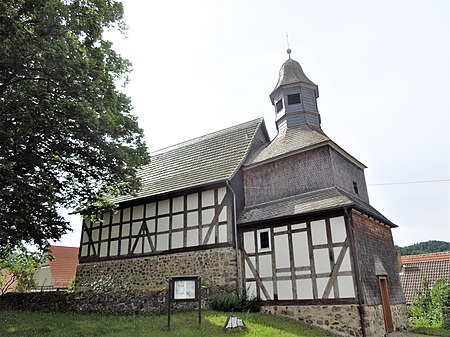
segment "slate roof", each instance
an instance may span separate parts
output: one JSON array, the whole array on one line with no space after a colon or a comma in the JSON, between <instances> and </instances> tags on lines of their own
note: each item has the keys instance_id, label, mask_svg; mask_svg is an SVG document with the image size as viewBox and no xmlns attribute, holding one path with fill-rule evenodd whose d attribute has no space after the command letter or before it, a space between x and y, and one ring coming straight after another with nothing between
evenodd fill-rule
<instances>
[{"instance_id":1,"label":"slate roof","mask_svg":"<svg viewBox=\"0 0 450 337\"><path fill-rule=\"evenodd\" d=\"M113 199L114 202L121 202L190 188L227 180L232 178L247 156L253 140L257 131L261 127L265 130L263 118L259 118L254 120L209 134L151 153L151 163L137 173L142 178L143 187L137 196L126 196Z\"/></svg>"},{"instance_id":2,"label":"slate roof","mask_svg":"<svg viewBox=\"0 0 450 337\"><path fill-rule=\"evenodd\" d=\"M360 162L349 154L338 145L331 140L320 128L309 125L301 125L294 128L288 128L279 133L271 142L251 154L244 164L244 166L251 166L274 160L283 156L290 155L316 147L328 144L358 166L365 169L365 165Z\"/></svg>"},{"instance_id":3,"label":"slate roof","mask_svg":"<svg viewBox=\"0 0 450 337\"><path fill-rule=\"evenodd\" d=\"M279 87L292 84L301 82L309 84L317 87L317 85L310 80L305 74L300 64L296 61L292 59L287 59L283 64L280 69L279 74L279 78L277 83L271 94L272 95ZM317 97L318 95L318 89L317 91Z\"/></svg>"},{"instance_id":4,"label":"slate roof","mask_svg":"<svg viewBox=\"0 0 450 337\"><path fill-rule=\"evenodd\" d=\"M344 207L352 207L372 216L377 219L392 227L397 227L374 208L362 200L358 199L335 187L323 189L277 200L244 208L238 219L238 224L245 224L300 215L306 215L322 211L327 211L337 209Z\"/></svg>"},{"instance_id":5,"label":"slate roof","mask_svg":"<svg viewBox=\"0 0 450 337\"><path fill-rule=\"evenodd\" d=\"M416 295L415 291L421 288L421 283L425 277L428 281L430 286L433 286L437 279L441 278L445 278L450 281L450 252L443 252L441 253L422 254L409 256L402 256L401 258L403 267L400 276L401 283L407 302L411 303Z\"/></svg>"},{"instance_id":6,"label":"slate roof","mask_svg":"<svg viewBox=\"0 0 450 337\"><path fill-rule=\"evenodd\" d=\"M50 250L54 260L49 261L50 269L52 277L52 283L54 288L69 288L73 279L75 278L76 271L78 264L78 255L79 247L51 246Z\"/></svg>"}]
</instances>

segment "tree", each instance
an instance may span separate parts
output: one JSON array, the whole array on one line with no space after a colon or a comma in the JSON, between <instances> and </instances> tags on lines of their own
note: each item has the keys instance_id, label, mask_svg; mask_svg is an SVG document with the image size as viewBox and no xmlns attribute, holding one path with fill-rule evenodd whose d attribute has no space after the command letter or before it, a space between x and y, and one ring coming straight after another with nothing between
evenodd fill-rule
<instances>
[{"instance_id":1,"label":"tree","mask_svg":"<svg viewBox=\"0 0 450 337\"><path fill-rule=\"evenodd\" d=\"M101 37L104 31L112 28L124 31L122 3L112 0L1 0L0 6L0 255L4 256L25 243L45 247L50 239L57 240L69 229L69 225L57 212L60 207L70 208L85 216L95 214L114 206L107 197L136 192L140 185L136 173L138 168L150 160L137 118L130 113L131 105L130 99L117 88L127 83L131 64L112 49L112 44Z\"/></svg>"},{"instance_id":2,"label":"tree","mask_svg":"<svg viewBox=\"0 0 450 337\"><path fill-rule=\"evenodd\" d=\"M0 295L2 295L14 285L15 285L15 291L23 292L31 289L34 285L34 281L33 277L36 269L43 261L43 255L38 253L30 253L23 251L18 251L6 257L0 258Z\"/></svg>"}]
</instances>

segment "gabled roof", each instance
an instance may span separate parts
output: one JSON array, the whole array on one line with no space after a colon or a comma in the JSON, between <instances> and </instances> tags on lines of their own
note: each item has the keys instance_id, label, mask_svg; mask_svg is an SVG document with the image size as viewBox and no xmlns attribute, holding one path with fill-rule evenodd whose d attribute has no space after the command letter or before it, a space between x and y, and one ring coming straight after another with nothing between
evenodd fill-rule
<instances>
[{"instance_id":1,"label":"gabled roof","mask_svg":"<svg viewBox=\"0 0 450 337\"><path fill-rule=\"evenodd\" d=\"M350 195L336 187L333 187L306 193L248 207L245 207L238 220L238 224L243 224L259 222L267 220L278 219L295 216L312 214L318 212L340 209L344 207L351 207L356 209L375 218L392 227L397 227L374 208L362 200Z\"/></svg>"},{"instance_id":2,"label":"gabled roof","mask_svg":"<svg viewBox=\"0 0 450 337\"><path fill-rule=\"evenodd\" d=\"M177 191L227 180L233 177L235 173L240 167L247 156L253 140L258 129L262 128L266 134L263 118L260 118L209 134L151 153L151 163L138 172L138 176L142 179L143 187L137 196L126 196L113 199L115 203Z\"/></svg>"},{"instance_id":3,"label":"gabled roof","mask_svg":"<svg viewBox=\"0 0 450 337\"><path fill-rule=\"evenodd\" d=\"M320 128L309 125L302 125L294 128L288 128L281 132L268 144L252 154L244 164L245 167L254 166L275 160L314 148L326 145L333 147L334 149L353 163L361 168L365 168L365 165L360 162L349 154L338 145L331 140Z\"/></svg>"},{"instance_id":4,"label":"gabled roof","mask_svg":"<svg viewBox=\"0 0 450 337\"><path fill-rule=\"evenodd\" d=\"M450 281L450 252L443 252L441 253L422 254L409 256L402 256L401 258L403 267L400 276L401 283L406 299L408 303L412 302L416 295L416 290L422 288L422 280L426 278L429 282L429 286L433 286L437 279L444 278Z\"/></svg>"},{"instance_id":5,"label":"gabled roof","mask_svg":"<svg viewBox=\"0 0 450 337\"><path fill-rule=\"evenodd\" d=\"M69 288L72 281L75 277L76 271L78 264L78 254L79 248L77 247L51 246L49 249L53 257L49 262L52 278L53 288Z\"/></svg>"}]
</instances>

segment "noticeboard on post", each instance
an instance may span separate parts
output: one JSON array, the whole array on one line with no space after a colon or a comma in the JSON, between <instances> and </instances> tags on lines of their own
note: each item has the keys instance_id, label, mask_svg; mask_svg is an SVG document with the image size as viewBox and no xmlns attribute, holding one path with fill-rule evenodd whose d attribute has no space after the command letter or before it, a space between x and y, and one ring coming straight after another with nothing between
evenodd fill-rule
<instances>
[{"instance_id":1,"label":"noticeboard on post","mask_svg":"<svg viewBox=\"0 0 450 337\"><path fill-rule=\"evenodd\" d=\"M199 299L200 285L200 277L196 276L174 276L169 278L170 286L170 296L172 301L196 301Z\"/></svg>"}]
</instances>

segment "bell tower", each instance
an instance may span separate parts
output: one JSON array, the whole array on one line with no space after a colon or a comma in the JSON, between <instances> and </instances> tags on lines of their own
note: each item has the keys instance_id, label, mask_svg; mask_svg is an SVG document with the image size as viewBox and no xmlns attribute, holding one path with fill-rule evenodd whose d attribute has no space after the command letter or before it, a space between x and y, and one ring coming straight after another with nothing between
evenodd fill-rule
<instances>
[{"instance_id":1,"label":"bell tower","mask_svg":"<svg viewBox=\"0 0 450 337\"><path fill-rule=\"evenodd\" d=\"M320 128L321 121L317 106L317 99L319 96L318 86L307 78L299 63L290 57L291 49L286 49L289 57L280 68L278 81L270 96L271 101L275 108L277 129L280 133L288 128L294 128L301 125L310 125Z\"/></svg>"}]
</instances>

